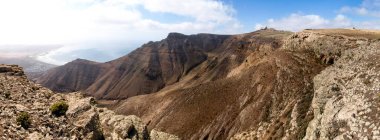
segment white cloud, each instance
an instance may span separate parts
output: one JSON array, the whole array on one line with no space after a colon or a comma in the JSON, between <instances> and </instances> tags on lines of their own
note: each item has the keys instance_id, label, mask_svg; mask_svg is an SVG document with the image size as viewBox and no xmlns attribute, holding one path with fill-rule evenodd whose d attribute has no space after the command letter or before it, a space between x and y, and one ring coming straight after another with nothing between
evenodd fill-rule
<instances>
[{"instance_id":1,"label":"white cloud","mask_svg":"<svg viewBox=\"0 0 380 140\"><path fill-rule=\"evenodd\" d=\"M307 15L299 14L295 13L297 14L292 14L289 16L279 19L270 19L266 21L268 22L256 24L255 28L256 30L260 29L264 27L274 28L283 30L298 31L309 28L344 28L351 27L352 25L351 21L343 15L338 15L333 19L327 19L322 17L318 15Z\"/></svg>"},{"instance_id":2,"label":"white cloud","mask_svg":"<svg viewBox=\"0 0 380 140\"><path fill-rule=\"evenodd\" d=\"M339 11L340 13L344 13L355 14L362 16L376 17L380 17L380 0L363 0L360 6L352 7L348 6L342 7Z\"/></svg>"},{"instance_id":3,"label":"white cloud","mask_svg":"<svg viewBox=\"0 0 380 140\"><path fill-rule=\"evenodd\" d=\"M330 19L323 17L319 15L306 15L297 13L280 19L270 19L263 23L256 24L255 29L259 29L267 26L269 27L286 30L297 31L308 28L349 28L356 27L354 28L373 29L380 29L380 20L378 19L380 16L380 0L362 0L361 4L357 6L345 6L341 8L337 11L338 15L334 18ZM346 15L350 16L355 15L354 17L358 16L362 18L354 20L349 19Z\"/></svg>"},{"instance_id":4,"label":"white cloud","mask_svg":"<svg viewBox=\"0 0 380 140\"><path fill-rule=\"evenodd\" d=\"M232 20L233 20L232 15L234 13L234 9L230 6L226 5L219 1L209 0L193 0L189 1L167 0L141 0L141 1L146 9L152 12L157 12L170 13L182 16L189 16L196 19L198 21L205 22L214 21L220 23L228 22Z\"/></svg>"},{"instance_id":5,"label":"white cloud","mask_svg":"<svg viewBox=\"0 0 380 140\"><path fill-rule=\"evenodd\" d=\"M168 32L180 32L188 34L201 32L224 33L236 33L240 31L241 25L234 16L235 10L230 6L218 0L194 0L190 1L174 0L32 0L12 0L8 1L4 0L0 0L0 44L57 44L65 46L89 46L89 42L95 42L110 43L119 42L142 43L149 40L158 40L164 38ZM170 21L164 21L152 19L144 15L143 9L154 14L169 14L179 16L186 20L174 22ZM107 48L96 46L91 49L107 50ZM60 51L64 53L62 49L56 50L57 54ZM52 62L57 60L50 60Z\"/></svg>"},{"instance_id":6,"label":"white cloud","mask_svg":"<svg viewBox=\"0 0 380 140\"><path fill-rule=\"evenodd\" d=\"M352 21L345 16L341 14L339 14L339 16L338 14L332 22L333 26L332 24L332 27L344 28L351 27L353 25Z\"/></svg>"},{"instance_id":7,"label":"white cloud","mask_svg":"<svg viewBox=\"0 0 380 140\"><path fill-rule=\"evenodd\" d=\"M53 64L60 65L64 64L64 63L69 60L57 60L55 57L62 54L66 55L68 59L69 58L73 58L73 56L67 56L68 55L74 55L74 59L76 54L71 53L78 49L77 47L77 49L74 47L68 46L70 47L65 46L67 47L63 47L47 52L48 53L38 55L36 58L38 60L46 62Z\"/></svg>"},{"instance_id":8,"label":"white cloud","mask_svg":"<svg viewBox=\"0 0 380 140\"><path fill-rule=\"evenodd\" d=\"M372 20L370 21L364 21L357 23L357 26L355 26L361 28L366 29L380 29L380 20Z\"/></svg>"},{"instance_id":9,"label":"white cloud","mask_svg":"<svg viewBox=\"0 0 380 140\"><path fill-rule=\"evenodd\" d=\"M131 38L135 36L127 35L134 31L137 33L141 30L159 30L164 33L175 30L179 32L192 33L202 31L206 29L210 32L220 32L228 29L222 27L225 25L235 25L240 23L233 17L234 9L220 1L214 0L194 0L190 1L172 0L105 0L101 1L93 0L31 0L14 0L10 1L0 1L0 38L2 38L1 44L17 43L20 44L40 44L78 42L85 40L94 40L101 39L118 38L124 34ZM144 17L138 6L141 6L151 12L172 14L191 18L187 21L172 23L164 21L158 21ZM235 33L239 26L231 26L236 28Z\"/></svg>"}]
</instances>

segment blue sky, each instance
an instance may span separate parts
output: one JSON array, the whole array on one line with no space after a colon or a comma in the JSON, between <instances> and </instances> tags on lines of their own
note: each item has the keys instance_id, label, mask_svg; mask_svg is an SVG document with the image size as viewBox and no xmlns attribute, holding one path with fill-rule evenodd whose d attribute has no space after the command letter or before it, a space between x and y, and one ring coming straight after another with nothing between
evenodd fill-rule
<instances>
[{"instance_id":1,"label":"blue sky","mask_svg":"<svg viewBox=\"0 0 380 140\"><path fill-rule=\"evenodd\" d=\"M309 14L316 14L329 19L334 18L340 9L345 6L356 6L361 4L361 0L264 0L266 1L260 0L225 0L226 3L232 4L237 11L237 17L247 29L245 30L249 30L249 28L258 23L263 22L271 18L277 19L288 16L293 13L301 13L306 15Z\"/></svg>"},{"instance_id":2,"label":"blue sky","mask_svg":"<svg viewBox=\"0 0 380 140\"><path fill-rule=\"evenodd\" d=\"M248 0L120 0L12 0L10 1L0 1L0 45L1 55L9 56L13 55L17 56L27 54L47 63L63 64L77 58L81 58L104 62L125 55L145 42L162 40L170 32L179 32L187 34L203 33L232 34L251 32L266 26L282 30L299 31L308 28L351 28L380 29L380 0ZM43 46L46 50L30 51L37 46ZM24 52L21 50L29 50Z\"/></svg>"},{"instance_id":3,"label":"blue sky","mask_svg":"<svg viewBox=\"0 0 380 140\"><path fill-rule=\"evenodd\" d=\"M260 24L263 26L271 26L271 24L267 21L273 19L278 24L272 24L273 28L295 31L299 31L306 28L348 28L353 27L373 29L378 29L379 25L380 9L379 0L306 0L283 0L279 1L271 0L264 1L252 0L245 0L237 1L228 0L224 1L233 5L237 12L236 17L242 24L245 31L258 28L252 28L252 25ZM311 24L318 19L321 19L329 23ZM298 25L295 21L287 24L282 24L291 19L299 19ZM289 24L294 24L294 28L287 26ZM314 16L316 19L309 19ZM300 22L301 20L305 20L305 22ZM299 23L302 26L298 26Z\"/></svg>"}]
</instances>

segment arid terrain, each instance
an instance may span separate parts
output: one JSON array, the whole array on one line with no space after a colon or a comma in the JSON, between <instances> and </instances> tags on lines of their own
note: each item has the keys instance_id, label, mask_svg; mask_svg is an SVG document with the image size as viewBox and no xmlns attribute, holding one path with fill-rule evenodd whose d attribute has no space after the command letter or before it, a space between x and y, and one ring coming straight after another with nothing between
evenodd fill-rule
<instances>
[{"instance_id":1,"label":"arid terrain","mask_svg":"<svg viewBox=\"0 0 380 140\"><path fill-rule=\"evenodd\" d=\"M21 67L10 65L0 65L0 118L0 139L29 139L33 140L48 139L101 139L134 139L175 140L179 137L155 130L147 130L146 126L141 119L135 116L130 116L116 115L114 112L104 108L97 107L96 101L91 97L84 97L79 93L58 94L29 81L26 77ZM64 116L55 116L51 111L51 106L60 102L64 102L68 105L68 109ZM29 122L23 126L18 119L26 112L28 117L24 117L23 122Z\"/></svg>"},{"instance_id":2,"label":"arid terrain","mask_svg":"<svg viewBox=\"0 0 380 140\"><path fill-rule=\"evenodd\" d=\"M24 137L83 139L150 139L217 140L232 139L236 140L271 139L303 139L307 140L328 139L380 139L380 123L379 119L380 95L379 89L380 32L372 30L342 29L309 29L295 33L270 29L264 29L249 33L234 35L222 35L204 34L186 35L178 33L171 33L161 41L149 42L125 56L105 63L101 63L80 59L49 70L35 79L40 86L27 80L20 67L12 66L10 71L0 71L1 88L2 92L0 107L2 108L0 126L0 133L5 138L26 138ZM55 117L49 114L49 106L60 100L66 101L70 107L64 117ZM29 112L33 119L32 127L26 130L14 123L16 114L23 111ZM10 98L5 98L5 92L10 92Z\"/></svg>"}]
</instances>

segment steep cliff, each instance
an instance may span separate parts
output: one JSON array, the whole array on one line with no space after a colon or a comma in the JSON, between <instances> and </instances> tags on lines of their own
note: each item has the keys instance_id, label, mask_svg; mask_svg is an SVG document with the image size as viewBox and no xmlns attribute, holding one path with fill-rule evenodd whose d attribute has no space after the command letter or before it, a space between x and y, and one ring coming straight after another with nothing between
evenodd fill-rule
<instances>
[{"instance_id":1,"label":"steep cliff","mask_svg":"<svg viewBox=\"0 0 380 140\"><path fill-rule=\"evenodd\" d=\"M380 55L380 42L376 40L361 39L356 41L358 46L358 47L341 51L341 55L335 63L321 72L321 73L314 77L313 81L315 85L312 106L314 114L314 119L310 122L305 139L380 139L379 109L380 105L379 83L380 79L379 75L380 63L379 65Z\"/></svg>"}]
</instances>

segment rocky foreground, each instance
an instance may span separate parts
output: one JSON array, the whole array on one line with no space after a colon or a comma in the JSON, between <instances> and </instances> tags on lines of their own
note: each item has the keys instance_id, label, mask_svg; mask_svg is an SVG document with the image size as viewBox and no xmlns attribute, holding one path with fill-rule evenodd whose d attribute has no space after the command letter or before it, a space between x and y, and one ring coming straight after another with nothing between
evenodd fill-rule
<instances>
[{"instance_id":1,"label":"rocky foreground","mask_svg":"<svg viewBox=\"0 0 380 140\"><path fill-rule=\"evenodd\" d=\"M175 140L179 137L154 130L148 130L146 124L142 123L141 119L133 115L129 116L117 115L112 111L102 108L96 107L96 101L91 97L83 97L81 93L59 94L55 93L32 82L28 81L22 69L15 65L0 65L0 139L33 139L84 139L115 139L154 140ZM67 103L69 107L65 115L58 117L52 114L49 109L51 105L62 100ZM22 127L17 121L18 116L25 111L29 116L30 126L27 128Z\"/></svg>"}]
</instances>

